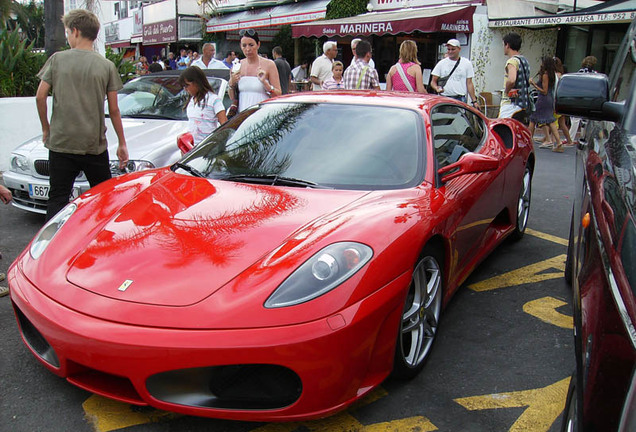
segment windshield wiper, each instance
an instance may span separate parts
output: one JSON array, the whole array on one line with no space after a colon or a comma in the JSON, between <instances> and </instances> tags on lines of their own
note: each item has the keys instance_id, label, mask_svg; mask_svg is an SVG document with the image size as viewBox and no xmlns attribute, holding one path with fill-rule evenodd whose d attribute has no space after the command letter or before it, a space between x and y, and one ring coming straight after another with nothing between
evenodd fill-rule
<instances>
[{"instance_id":1,"label":"windshield wiper","mask_svg":"<svg viewBox=\"0 0 636 432\"><path fill-rule=\"evenodd\" d=\"M175 167L180 168L186 171L196 177L200 177L205 178L205 175L204 175L196 169L189 165L185 164L181 162L177 162L172 166Z\"/></svg>"},{"instance_id":2,"label":"windshield wiper","mask_svg":"<svg viewBox=\"0 0 636 432\"><path fill-rule=\"evenodd\" d=\"M231 175L222 177L223 180L227 180L250 183L276 185L288 186L307 187L315 188L320 187L317 183L306 180L282 176L275 174L240 174L238 175Z\"/></svg>"},{"instance_id":3,"label":"windshield wiper","mask_svg":"<svg viewBox=\"0 0 636 432\"><path fill-rule=\"evenodd\" d=\"M157 114L145 114L139 113L137 114L122 114L121 116L122 118L145 119L152 119L173 120L183 120L173 116Z\"/></svg>"}]
</instances>

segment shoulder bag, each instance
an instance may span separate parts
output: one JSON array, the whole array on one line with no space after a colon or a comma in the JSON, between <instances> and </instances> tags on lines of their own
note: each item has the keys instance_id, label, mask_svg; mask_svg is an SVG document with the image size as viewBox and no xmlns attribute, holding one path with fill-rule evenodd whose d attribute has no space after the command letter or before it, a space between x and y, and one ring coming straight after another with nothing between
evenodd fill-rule
<instances>
[{"instance_id":1,"label":"shoulder bag","mask_svg":"<svg viewBox=\"0 0 636 432\"><path fill-rule=\"evenodd\" d=\"M460 56L455 65L451 71L450 74L445 77L439 77L437 81L438 86L443 87L444 87L448 80L452 75L458 66L461 60L461 58Z\"/></svg>"}]
</instances>

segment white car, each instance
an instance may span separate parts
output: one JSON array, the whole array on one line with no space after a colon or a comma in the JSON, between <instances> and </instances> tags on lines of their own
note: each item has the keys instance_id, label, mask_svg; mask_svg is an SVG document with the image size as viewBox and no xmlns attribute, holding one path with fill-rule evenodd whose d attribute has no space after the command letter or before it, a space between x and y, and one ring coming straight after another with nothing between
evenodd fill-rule
<instances>
[{"instance_id":1,"label":"white car","mask_svg":"<svg viewBox=\"0 0 636 432\"><path fill-rule=\"evenodd\" d=\"M118 141L108 115L106 120L108 148L113 176L131 172L170 165L178 160L182 154L177 145L177 137L187 131L188 123L185 107L187 96L178 81L180 71L166 71L142 76L126 83L123 89L118 92L118 99L130 160L124 172L119 170L116 152ZM27 211L45 214L49 190L49 172L48 149L44 148L41 135L22 144L13 151L10 158L10 169L2 174L5 184L12 192L14 206ZM224 98L224 105L228 108L231 103L227 95L229 70L204 70L215 92ZM70 199L74 199L91 187L82 172L76 180Z\"/></svg>"}]
</instances>

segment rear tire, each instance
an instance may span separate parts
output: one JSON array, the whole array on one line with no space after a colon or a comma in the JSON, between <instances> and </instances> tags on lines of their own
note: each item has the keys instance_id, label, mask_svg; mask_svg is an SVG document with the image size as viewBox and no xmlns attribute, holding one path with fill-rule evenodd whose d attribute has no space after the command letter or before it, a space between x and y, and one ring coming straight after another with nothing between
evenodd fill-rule
<instances>
[{"instance_id":1,"label":"rear tire","mask_svg":"<svg viewBox=\"0 0 636 432\"><path fill-rule=\"evenodd\" d=\"M403 309L397 340L394 362L393 377L400 379L410 379L414 377L420 372L429 356L431 348L435 339L441 314L443 283L444 279L442 262L439 252L428 245L422 253L415 267Z\"/></svg>"},{"instance_id":2,"label":"rear tire","mask_svg":"<svg viewBox=\"0 0 636 432\"><path fill-rule=\"evenodd\" d=\"M527 225L531 200L531 190L532 172L530 167L526 166L523 177L517 205L515 228L512 234L512 238L515 240L520 240L524 235Z\"/></svg>"}]
</instances>

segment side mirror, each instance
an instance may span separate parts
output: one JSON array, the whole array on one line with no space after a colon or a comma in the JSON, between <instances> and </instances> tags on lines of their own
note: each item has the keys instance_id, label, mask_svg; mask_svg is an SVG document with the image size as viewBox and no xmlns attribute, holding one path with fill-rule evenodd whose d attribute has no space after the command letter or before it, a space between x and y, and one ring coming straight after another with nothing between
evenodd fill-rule
<instances>
[{"instance_id":1,"label":"side mirror","mask_svg":"<svg viewBox=\"0 0 636 432\"><path fill-rule=\"evenodd\" d=\"M181 134L177 137L177 145L183 155L189 152L194 146L193 135L189 132Z\"/></svg>"},{"instance_id":2,"label":"side mirror","mask_svg":"<svg viewBox=\"0 0 636 432\"><path fill-rule=\"evenodd\" d=\"M496 170L499 166L499 160L494 157L477 153L466 153L456 162L439 169L438 172L442 182L446 182L460 176L467 174L479 173Z\"/></svg>"},{"instance_id":3,"label":"side mirror","mask_svg":"<svg viewBox=\"0 0 636 432\"><path fill-rule=\"evenodd\" d=\"M595 120L618 121L622 118L624 109L624 104L609 101L609 80L606 75L598 73L573 73L563 75L559 81L555 95L556 109L556 113L570 115Z\"/></svg>"}]
</instances>

